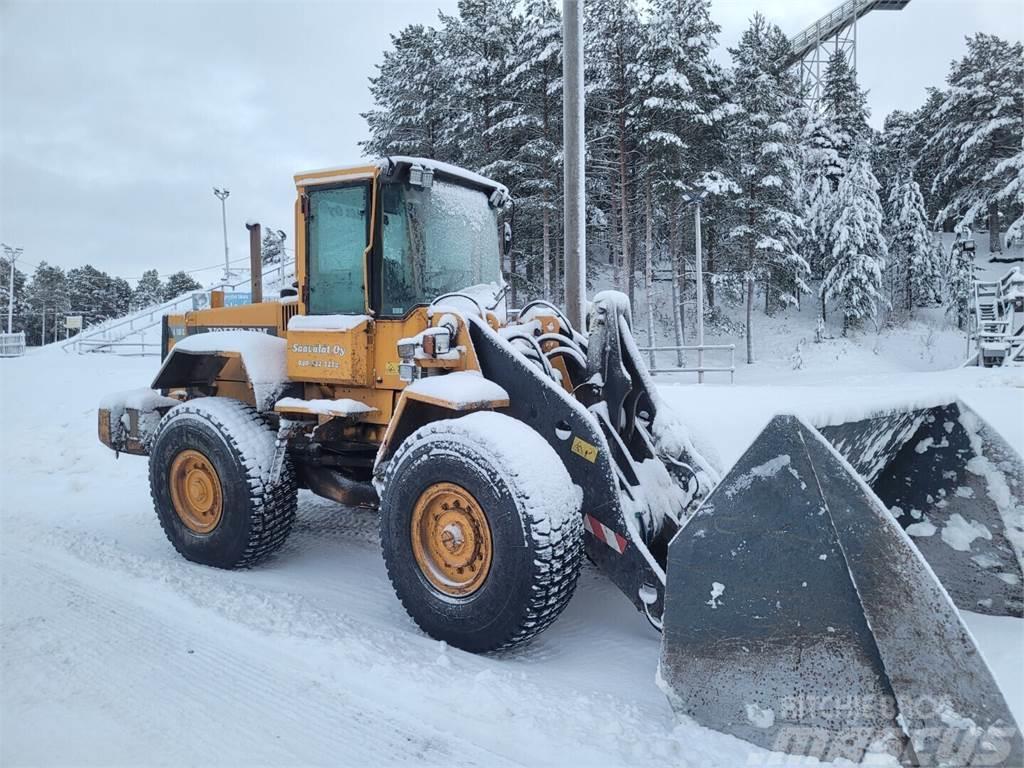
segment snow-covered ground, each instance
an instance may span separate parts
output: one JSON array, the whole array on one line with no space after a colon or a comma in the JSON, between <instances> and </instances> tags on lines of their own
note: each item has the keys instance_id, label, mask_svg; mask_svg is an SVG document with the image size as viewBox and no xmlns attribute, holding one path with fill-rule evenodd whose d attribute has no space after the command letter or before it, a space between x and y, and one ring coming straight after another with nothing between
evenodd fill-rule
<instances>
[{"instance_id":1,"label":"snow-covered ground","mask_svg":"<svg viewBox=\"0 0 1024 768\"><path fill-rule=\"evenodd\" d=\"M746 365L746 348L743 333L743 307L724 303L720 291L719 308L730 319L729 326L707 324L704 343L714 345L735 345L735 379L738 384L824 384L880 374L899 374L909 371L939 371L958 367L975 351L968 346L967 335L941 307L917 309L909 320L892 323L867 324L843 338L841 313L833 309L828 314L824 341L814 342L819 311L813 297L804 297L801 309L792 308L766 316L763 311L763 296L755 298L752 338L756 365ZM655 283L654 290L657 323L656 346L675 345L670 318L671 297L668 283ZM990 262L987 236L977 234L976 276L981 280L999 280L1013 267L1024 268L1024 263ZM634 308L634 331L642 346L647 346L645 297L638 291ZM730 358L728 351L707 351L704 365L729 366ZM693 301L688 301L685 344L696 345L693 319L695 311ZM659 367L676 366L676 352L659 352L656 361ZM611 275L606 270L598 274L593 291L610 287ZM1024 259L1024 247L1019 245L1007 250L1001 257ZM708 373L707 382L729 382L727 373ZM948 254L955 236L943 233L943 250ZM689 368L697 365L696 353L690 351L685 358ZM680 378L692 382L694 375Z\"/></svg>"},{"instance_id":2,"label":"snow-covered ground","mask_svg":"<svg viewBox=\"0 0 1024 768\"><path fill-rule=\"evenodd\" d=\"M127 456L117 460L96 439L95 406L103 393L147 384L157 368L157 360L73 355L42 349L20 359L0 359L0 675L0 764L58 764L367 764L740 766L775 757L728 736L676 720L654 680L660 638L601 574L588 568L566 613L528 648L504 656L478 657L449 648L423 635L406 615L391 590L379 552L374 514L344 509L303 492L296 528L282 553L252 571L224 572L186 563L168 545L151 509L145 459ZM1024 449L1024 376L991 371L849 373L816 369L808 382L792 374L786 386L664 383L662 391L693 425L708 434L724 460L730 462L776 410L810 412L836 402L854 403L879 391L954 390L992 421L1019 450ZM1024 687L1019 666L1024 621L970 615L966 617L1020 722L1024 722Z\"/></svg>"}]
</instances>

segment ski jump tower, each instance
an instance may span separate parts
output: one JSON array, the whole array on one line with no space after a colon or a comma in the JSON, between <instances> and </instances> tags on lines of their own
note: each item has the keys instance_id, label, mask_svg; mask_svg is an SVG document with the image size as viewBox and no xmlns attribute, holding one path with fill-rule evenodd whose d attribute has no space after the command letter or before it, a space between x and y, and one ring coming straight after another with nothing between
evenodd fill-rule
<instances>
[{"instance_id":1,"label":"ski jump tower","mask_svg":"<svg viewBox=\"0 0 1024 768\"><path fill-rule=\"evenodd\" d=\"M856 70L857 54L857 20L873 10L899 11L906 7L910 0L845 0L842 4L792 38L792 50L787 62L788 66L798 67L802 89L807 105L815 108L821 99L825 71L829 60L836 52L845 55L852 69Z\"/></svg>"}]
</instances>

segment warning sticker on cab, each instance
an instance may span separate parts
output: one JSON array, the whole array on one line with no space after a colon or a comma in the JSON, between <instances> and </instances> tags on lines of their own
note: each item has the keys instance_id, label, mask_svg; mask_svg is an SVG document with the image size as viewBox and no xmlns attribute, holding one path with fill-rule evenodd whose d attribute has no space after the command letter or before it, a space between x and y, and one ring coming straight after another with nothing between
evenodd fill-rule
<instances>
[{"instance_id":1,"label":"warning sticker on cab","mask_svg":"<svg viewBox=\"0 0 1024 768\"><path fill-rule=\"evenodd\" d=\"M578 437L574 437L570 450L593 464L596 460L598 453L597 447Z\"/></svg>"}]
</instances>

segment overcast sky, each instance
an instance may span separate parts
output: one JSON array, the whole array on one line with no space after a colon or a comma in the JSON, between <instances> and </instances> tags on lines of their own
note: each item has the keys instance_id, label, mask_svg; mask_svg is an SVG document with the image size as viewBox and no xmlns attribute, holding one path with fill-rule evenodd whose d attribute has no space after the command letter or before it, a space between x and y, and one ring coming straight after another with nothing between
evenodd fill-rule
<instances>
[{"instance_id":1,"label":"overcast sky","mask_svg":"<svg viewBox=\"0 0 1024 768\"><path fill-rule=\"evenodd\" d=\"M210 187L229 186L228 227L232 259L247 255L246 218L284 229L292 241L294 189L291 176L298 170L344 164L359 158L365 124L359 114L370 106L367 82L391 34L411 23L433 23L439 9L453 13L456 0L337 0L333 2L57 2L0 0L0 241L25 248L22 267L30 272L41 259L70 268L86 262L117 275L136 279L146 267L159 267L161 274L223 263L220 209ZM891 109L918 107L927 86L941 84L950 62L964 53L964 35L979 30L1021 40L1024 18L1019 0L913 0L902 13L873 12L859 23L859 71L877 126ZM713 11L724 46L733 45L752 13L758 9L792 35L832 8L839 0L715 0ZM216 268L197 276L205 282L216 277Z\"/></svg>"}]
</instances>

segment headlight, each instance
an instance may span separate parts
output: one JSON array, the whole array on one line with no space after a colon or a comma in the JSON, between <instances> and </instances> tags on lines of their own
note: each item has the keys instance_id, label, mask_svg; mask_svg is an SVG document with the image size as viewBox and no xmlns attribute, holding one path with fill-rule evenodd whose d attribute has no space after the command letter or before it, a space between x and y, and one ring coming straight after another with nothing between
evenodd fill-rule
<instances>
[{"instance_id":1,"label":"headlight","mask_svg":"<svg viewBox=\"0 0 1024 768\"><path fill-rule=\"evenodd\" d=\"M415 379L416 367L414 363L401 363L399 366L399 377L401 381L407 382L411 382Z\"/></svg>"},{"instance_id":2,"label":"headlight","mask_svg":"<svg viewBox=\"0 0 1024 768\"><path fill-rule=\"evenodd\" d=\"M434 349L435 355L447 354L451 348L451 332L446 328L441 329L433 335L434 341Z\"/></svg>"},{"instance_id":3,"label":"headlight","mask_svg":"<svg viewBox=\"0 0 1024 768\"><path fill-rule=\"evenodd\" d=\"M442 327L438 327L424 334L422 338L422 346L425 354L434 357L447 353L451 347L451 334L448 328Z\"/></svg>"},{"instance_id":4,"label":"headlight","mask_svg":"<svg viewBox=\"0 0 1024 768\"><path fill-rule=\"evenodd\" d=\"M398 342L397 347L400 359L405 360L412 360L415 356L416 349L417 345L414 339L403 339Z\"/></svg>"}]
</instances>

